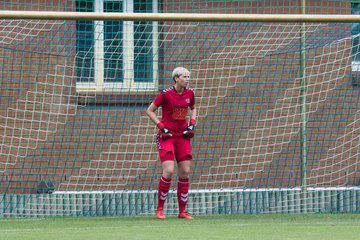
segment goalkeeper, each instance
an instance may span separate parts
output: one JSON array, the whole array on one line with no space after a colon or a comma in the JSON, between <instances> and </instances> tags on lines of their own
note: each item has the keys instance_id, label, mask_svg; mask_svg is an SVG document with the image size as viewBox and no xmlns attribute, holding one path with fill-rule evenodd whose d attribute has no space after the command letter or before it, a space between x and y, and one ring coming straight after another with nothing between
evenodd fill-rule
<instances>
[{"instance_id":1,"label":"goalkeeper","mask_svg":"<svg viewBox=\"0 0 360 240\"><path fill-rule=\"evenodd\" d=\"M194 135L194 130L196 114L194 90L187 88L191 74L186 68L178 67L173 70L172 76L174 83L173 87L162 91L149 106L146 113L149 117L157 126L159 130L156 139L156 143L163 170L162 175L159 181L158 190L158 204L155 216L159 219L166 219L163 210L165 201L166 201L170 187L172 178L175 173L175 161L176 159L178 170L177 195L179 208L178 218L193 219L191 215L186 210L186 206L188 198L189 184L189 178L192 156L192 150L190 140ZM162 109L162 117L160 122L155 112L161 105ZM190 119L188 124L187 120L187 115L190 107Z\"/></svg>"}]
</instances>

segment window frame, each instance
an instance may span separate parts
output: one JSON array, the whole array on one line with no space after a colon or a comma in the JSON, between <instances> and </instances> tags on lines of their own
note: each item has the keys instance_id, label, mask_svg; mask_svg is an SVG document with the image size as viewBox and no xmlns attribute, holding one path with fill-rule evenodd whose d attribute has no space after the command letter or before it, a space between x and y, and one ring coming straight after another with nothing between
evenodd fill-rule
<instances>
[{"instance_id":1,"label":"window frame","mask_svg":"<svg viewBox=\"0 0 360 240\"><path fill-rule=\"evenodd\" d=\"M94 20L93 39L94 49L94 81L90 82L86 82L76 81L76 92L81 93L93 92L106 93L139 92L152 92L158 88L158 76L159 66L158 62L159 58L158 52L159 46L158 40L159 42L158 21L152 21L152 50L153 54L152 63L152 81L146 82L135 82L134 75L134 53L135 49L134 42L134 36L135 34L133 21L123 21L123 27L122 44L127 44L123 48L123 59L122 63L123 69L123 82L105 82L104 55L105 57L104 44L104 21ZM134 13L134 0L94 0L94 12L104 12L104 2L123 2L123 7L122 11L128 13ZM152 13L158 13L158 0L152 0Z\"/></svg>"}]
</instances>

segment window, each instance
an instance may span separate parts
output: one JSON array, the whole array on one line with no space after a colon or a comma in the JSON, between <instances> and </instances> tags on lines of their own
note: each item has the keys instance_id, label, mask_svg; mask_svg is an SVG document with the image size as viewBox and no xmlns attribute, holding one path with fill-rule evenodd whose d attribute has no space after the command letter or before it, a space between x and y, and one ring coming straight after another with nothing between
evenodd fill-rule
<instances>
[{"instance_id":1,"label":"window","mask_svg":"<svg viewBox=\"0 0 360 240\"><path fill-rule=\"evenodd\" d=\"M352 58L352 68L351 66L352 72L352 83L357 86L360 85L360 54L359 43L360 43L359 39L360 33L360 23L352 23L351 29L351 33L353 37L352 42L352 52L351 50ZM351 3L351 13L354 15L359 15L360 13L360 3L354 2L355 3Z\"/></svg>"},{"instance_id":2,"label":"window","mask_svg":"<svg viewBox=\"0 0 360 240\"><path fill-rule=\"evenodd\" d=\"M76 56L77 91L82 92L94 91L98 92L147 91L145 90L153 91L157 86L158 64L158 37L157 22L148 22L140 21L136 22L126 21L77 21L76 28L77 33ZM83 12L157 12L157 0L76 0L76 11Z\"/></svg>"},{"instance_id":3,"label":"window","mask_svg":"<svg viewBox=\"0 0 360 240\"><path fill-rule=\"evenodd\" d=\"M352 23L351 30L351 34L356 37L354 37L352 43L352 50L353 62L358 62L356 63L360 64L360 55L358 54L359 52L359 36L358 36L360 33L360 23ZM354 15L359 15L360 13L360 3L352 3L351 5L352 9L351 8L353 16ZM359 68L358 71L360 70Z\"/></svg>"}]
</instances>

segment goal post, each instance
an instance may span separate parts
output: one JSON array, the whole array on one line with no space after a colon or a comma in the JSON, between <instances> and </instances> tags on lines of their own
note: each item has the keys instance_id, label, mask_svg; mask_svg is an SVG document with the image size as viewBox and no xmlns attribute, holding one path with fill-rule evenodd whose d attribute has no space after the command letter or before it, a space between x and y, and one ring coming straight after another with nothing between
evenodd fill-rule
<instances>
[{"instance_id":1,"label":"goal post","mask_svg":"<svg viewBox=\"0 0 360 240\"><path fill-rule=\"evenodd\" d=\"M266 13L266 8L251 14L233 10L232 5L240 1L229 1L221 9L197 0L191 3L204 12L176 13L176 6L168 5L160 6L157 0L139 1L78 0L65 11L0 11L0 77L1 81L0 122L0 217L149 215L154 213L161 167L155 146L156 127L145 115L145 110L161 89L172 87L171 71L178 66L187 67L191 72L190 87L195 90L198 117L195 136L192 141L194 157L190 179L189 211L197 215L212 214L329 212L359 212L360 188L359 148L360 144L359 73L359 57L360 15L350 15L355 5L330 6L319 14L295 14L292 9L273 7L275 13ZM177 214L176 186L173 182L166 208L166 214ZM186 10L190 1L179 2ZM311 3L307 9L311 13Z\"/></svg>"},{"instance_id":2,"label":"goal post","mask_svg":"<svg viewBox=\"0 0 360 240\"><path fill-rule=\"evenodd\" d=\"M360 16L356 15L352 15L330 14L326 15L312 14L225 14L207 13L203 14L199 13L137 13L108 13L84 12L73 14L73 12L45 11L6 11L2 10L0 13L0 17L4 19L51 20L100 20L107 21L111 20L130 21L136 21L140 19L143 21L160 21L193 22L287 22L300 23L298 22L309 23L352 23L360 21Z\"/></svg>"}]
</instances>

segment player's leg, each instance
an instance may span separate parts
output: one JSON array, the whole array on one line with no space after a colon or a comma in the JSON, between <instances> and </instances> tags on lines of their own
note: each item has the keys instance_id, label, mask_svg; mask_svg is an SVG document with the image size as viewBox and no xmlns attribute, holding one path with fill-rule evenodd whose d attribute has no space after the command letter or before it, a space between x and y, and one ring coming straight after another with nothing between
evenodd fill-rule
<instances>
[{"instance_id":1,"label":"player's leg","mask_svg":"<svg viewBox=\"0 0 360 240\"><path fill-rule=\"evenodd\" d=\"M164 140L157 138L157 146L163 170L162 175L159 181L158 190L158 203L156 213L156 217L159 219L164 219L166 218L163 212L165 202L167 198L171 183L171 179L175 172L174 155L174 150L173 143L172 139Z\"/></svg>"},{"instance_id":2,"label":"player's leg","mask_svg":"<svg viewBox=\"0 0 360 240\"><path fill-rule=\"evenodd\" d=\"M168 193L170 188L172 176L174 174L175 170L174 161L170 161L170 160L162 163L163 173L160 179L158 189L158 209L162 209L164 208L164 204L168 196Z\"/></svg>"},{"instance_id":3,"label":"player's leg","mask_svg":"<svg viewBox=\"0 0 360 240\"><path fill-rule=\"evenodd\" d=\"M192 218L188 213L186 210L186 207L188 200L189 184L190 186L189 180L189 176L191 164L191 160L183 160L178 163L178 179L177 194L179 210L179 218L181 218L192 219Z\"/></svg>"},{"instance_id":4,"label":"player's leg","mask_svg":"<svg viewBox=\"0 0 360 240\"><path fill-rule=\"evenodd\" d=\"M177 194L179 209L179 218L192 219L186 210L186 207L188 200L189 184L190 186L189 178L192 156L190 143L189 139L181 138L180 143L181 147L178 148L176 143L175 146L175 154L178 164L178 177Z\"/></svg>"}]
</instances>

